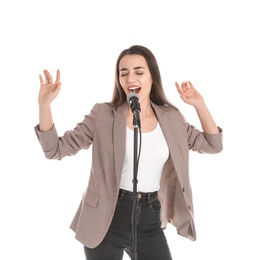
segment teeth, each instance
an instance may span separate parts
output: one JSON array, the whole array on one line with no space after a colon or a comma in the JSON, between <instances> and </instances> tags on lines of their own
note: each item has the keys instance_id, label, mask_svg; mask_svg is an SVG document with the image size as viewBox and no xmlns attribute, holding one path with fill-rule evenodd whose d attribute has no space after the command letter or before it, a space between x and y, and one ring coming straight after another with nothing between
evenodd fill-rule
<instances>
[{"instance_id":1,"label":"teeth","mask_svg":"<svg viewBox=\"0 0 257 260\"><path fill-rule=\"evenodd\" d=\"M136 87L134 88L129 88L130 93L135 92L133 93L138 93L139 92L141 88L140 87Z\"/></svg>"}]
</instances>

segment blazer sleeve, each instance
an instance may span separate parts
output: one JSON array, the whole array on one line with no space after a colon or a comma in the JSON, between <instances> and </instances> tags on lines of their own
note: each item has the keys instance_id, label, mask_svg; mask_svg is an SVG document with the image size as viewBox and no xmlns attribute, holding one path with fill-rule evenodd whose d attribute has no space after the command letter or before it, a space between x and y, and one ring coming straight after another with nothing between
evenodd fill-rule
<instances>
[{"instance_id":1,"label":"blazer sleeve","mask_svg":"<svg viewBox=\"0 0 257 260\"><path fill-rule=\"evenodd\" d=\"M179 112L182 118L186 129L188 141L188 146L190 150L196 151L200 153L204 153L213 154L220 153L223 149L223 133L222 128L218 127L219 131L219 133L215 134L211 134L204 132L201 131L188 123L180 112Z\"/></svg>"},{"instance_id":2,"label":"blazer sleeve","mask_svg":"<svg viewBox=\"0 0 257 260\"><path fill-rule=\"evenodd\" d=\"M94 131L99 113L100 108L99 104L95 104L90 113L90 114L85 116L83 121L77 124L73 130L66 131L63 136L58 137L57 131L55 125L53 125L52 129L46 132L41 132L39 129L39 124L34 127L36 134L41 146L46 158L51 159L56 159L60 160L66 156L72 156L82 149L87 149L93 142Z\"/></svg>"}]
</instances>

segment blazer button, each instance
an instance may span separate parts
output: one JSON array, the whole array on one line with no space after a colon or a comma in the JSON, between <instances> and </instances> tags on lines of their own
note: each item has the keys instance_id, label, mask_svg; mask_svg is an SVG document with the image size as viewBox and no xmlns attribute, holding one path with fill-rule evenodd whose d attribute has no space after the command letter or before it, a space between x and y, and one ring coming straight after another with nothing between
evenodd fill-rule
<instances>
[{"instance_id":1,"label":"blazer button","mask_svg":"<svg viewBox=\"0 0 257 260\"><path fill-rule=\"evenodd\" d=\"M190 204L189 206L188 204L188 209L191 210Z\"/></svg>"},{"instance_id":2,"label":"blazer button","mask_svg":"<svg viewBox=\"0 0 257 260\"><path fill-rule=\"evenodd\" d=\"M183 186L182 191L185 192L185 188Z\"/></svg>"}]
</instances>

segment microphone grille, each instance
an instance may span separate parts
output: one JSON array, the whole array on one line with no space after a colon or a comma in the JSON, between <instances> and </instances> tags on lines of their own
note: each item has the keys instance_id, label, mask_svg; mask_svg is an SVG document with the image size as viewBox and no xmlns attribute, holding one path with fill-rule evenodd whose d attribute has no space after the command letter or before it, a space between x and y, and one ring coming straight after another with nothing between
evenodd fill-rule
<instances>
[{"instance_id":1,"label":"microphone grille","mask_svg":"<svg viewBox=\"0 0 257 260\"><path fill-rule=\"evenodd\" d=\"M139 101L139 95L137 93L133 92L131 92L127 97L127 101L129 104L130 99L134 97L136 97Z\"/></svg>"}]
</instances>

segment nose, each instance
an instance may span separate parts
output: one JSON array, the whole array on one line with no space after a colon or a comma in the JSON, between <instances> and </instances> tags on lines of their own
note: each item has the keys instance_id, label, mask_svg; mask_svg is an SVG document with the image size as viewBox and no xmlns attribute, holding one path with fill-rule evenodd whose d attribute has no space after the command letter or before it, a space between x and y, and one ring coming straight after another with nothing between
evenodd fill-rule
<instances>
[{"instance_id":1,"label":"nose","mask_svg":"<svg viewBox=\"0 0 257 260\"><path fill-rule=\"evenodd\" d=\"M135 82L135 79L134 75L130 74L129 74L127 78L127 82L130 83Z\"/></svg>"}]
</instances>

